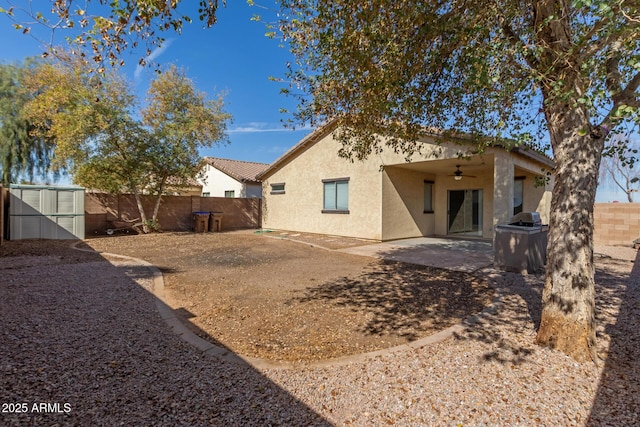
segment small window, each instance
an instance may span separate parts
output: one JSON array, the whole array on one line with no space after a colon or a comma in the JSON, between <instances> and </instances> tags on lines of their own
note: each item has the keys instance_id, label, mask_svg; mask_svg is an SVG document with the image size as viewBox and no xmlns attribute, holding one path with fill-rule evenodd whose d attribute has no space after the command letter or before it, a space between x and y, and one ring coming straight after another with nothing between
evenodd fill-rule
<instances>
[{"instance_id":1,"label":"small window","mask_svg":"<svg viewBox=\"0 0 640 427\"><path fill-rule=\"evenodd\" d=\"M349 213L348 206L349 178L340 178L338 179L333 179L323 180L323 213Z\"/></svg>"},{"instance_id":2,"label":"small window","mask_svg":"<svg viewBox=\"0 0 640 427\"><path fill-rule=\"evenodd\" d=\"M202 197L210 197L210 192L203 192L202 195Z\"/></svg>"},{"instance_id":3,"label":"small window","mask_svg":"<svg viewBox=\"0 0 640 427\"><path fill-rule=\"evenodd\" d=\"M225 198L234 198L235 196L235 191L233 190L229 190L231 191L225 191Z\"/></svg>"},{"instance_id":4,"label":"small window","mask_svg":"<svg viewBox=\"0 0 640 427\"><path fill-rule=\"evenodd\" d=\"M514 181L514 185L513 216L523 211L523 193L524 181L525 177L516 177Z\"/></svg>"},{"instance_id":5,"label":"small window","mask_svg":"<svg viewBox=\"0 0 640 427\"><path fill-rule=\"evenodd\" d=\"M271 193L269 194L285 194L285 183L273 183L275 184L271 184Z\"/></svg>"},{"instance_id":6,"label":"small window","mask_svg":"<svg viewBox=\"0 0 640 427\"><path fill-rule=\"evenodd\" d=\"M434 182L424 180L424 213L433 213L433 190Z\"/></svg>"}]
</instances>

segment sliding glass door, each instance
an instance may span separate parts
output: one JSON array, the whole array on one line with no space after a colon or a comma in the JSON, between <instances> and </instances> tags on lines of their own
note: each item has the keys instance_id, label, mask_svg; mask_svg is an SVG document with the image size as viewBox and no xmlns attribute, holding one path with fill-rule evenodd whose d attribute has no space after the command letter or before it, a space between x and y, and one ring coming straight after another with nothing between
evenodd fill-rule
<instances>
[{"instance_id":1,"label":"sliding glass door","mask_svg":"<svg viewBox=\"0 0 640 427\"><path fill-rule=\"evenodd\" d=\"M465 235L482 236L482 190L448 190L448 234L455 235Z\"/></svg>"}]
</instances>

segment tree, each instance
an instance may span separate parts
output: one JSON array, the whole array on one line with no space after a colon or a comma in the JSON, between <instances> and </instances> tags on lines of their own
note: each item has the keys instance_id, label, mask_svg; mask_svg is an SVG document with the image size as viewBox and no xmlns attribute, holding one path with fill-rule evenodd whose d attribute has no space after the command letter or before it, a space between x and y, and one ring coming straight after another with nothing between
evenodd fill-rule
<instances>
[{"instance_id":1,"label":"tree","mask_svg":"<svg viewBox=\"0 0 640 427\"><path fill-rule=\"evenodd\" d=\"M211 100L195 89L193 83L179 70L174 67L159 75L151 84L146 105L141 111L141 120L133 119L136 103L129 84L113 72L99 75L87 73L81 62L49 64L30 76L29 81L33 89L39 92L38 96L27 105L27 113L36 126L36 131L44 137L57 139L55 163L68 168L75 183L96 189L119 193L130 192L134 194L145 233L158 224L157 218L162 195L170 178L174 186L186 185L186 181L197 174L201 165L198 149L225 141L226 122L231 118L223 109L223 98ZM141 197L144 192L156 196L150 220L144 210Z\"/></svg>"},{"instance_id":2,"label":"tree","mask_svg":"<svg viewBox=\"0 0 640 427\"><path fill-rule=\"evenodd\" d=\"M143 47L147 58L152 48L161 46L164 41L163 34L167 31L174 31L180 33L184 23L191 23L193 19L177 10L182 0L124 0L108 2L101 0L79 2L55 0L50 1L50 7L31 0L1 0L0 5L0 13L4 13L12 22L15 29L23 34L34 35L33 27L47 28L49 40L38 39L45 47L44 56L61 54L66 55L65 51L58 49L55 44L55 34L63 30L67 35L66 39L74 53L93 69L103 73L106 65L124 65L123 52ZM218 0L199 0L198 18L206 27L210 27L216 23L216 14L218 7ZM143 65L147 62L145 57L141 57L138 62Z\"/></svg>"},{"instance_id":3,"label":"tree","mask_svg":"<svg viewBox=\"0 0 640 427\"><path fill-rule=\"evenodd\" d=\"M430 126L468 134L479 147L507 139L517 144L534 142L535 132L540 127L547 130L555 161L547 265L541 322L536 341L561 350L579 360L596 360L593 245L593 209L601 157L607 133L626 122L638 122L640 67L639 6L635 0L528 0L441 1L367 0L358 3L347 0L282 0L279 30L298 60L290 67L290 93L299 90L300 108L296 115L300 121L322 122L334 118L343 129L336 136L342 143L341 155L356 160L387 148L410 154L419 151L418 140ZM379 134L389 138L385 148Z\"/></svg>"},{"instance_id":4,"label":"tree","mask_svg":"<svg viewBox=\"0 0 640 427\"><path fill-rule=\"evenodd\" d=\"M32 59L20 64L0 64L0 161L1 183L6 186L23 178L33 181L36 176L46 178L51 170L51 157L53 149L53 140L32 135L32 126L23 113L23 107L33 96L24 86L23 78L27 71L38 66Z\"/></svg>"},{"instance_id":5,"label":"tree","mask_svg":"<svg viewBox=\"0 0 640 427\"><path fill-rule=\"evenodd\" d=\"M611 184L620 189L626 194L628 203L633 203L633 193L638 191L637 183L640 179L638 170L633 168L637 160L636 156L639 148L637 142L628 142L628 140L622 139L612 138L609 143L605 148L601 163L600 176L601 184Z\"/></svg>"},{"instance_id":6,"label":"tree","mask_svg":"<svg viewBox=\"0 0 640 427\"><path fill-rule=\"evenodd\" d=\"M148 93L148 105L142 112L142 123L152 131L152 137L156 142L150 146L149 154L153 160L151 165L152 189L161 195L170 177L174 186L187 185L188 178L193 178L202 166L198 148L209 147L213 144L225 141L226 124L232 117L223 111L223 100L221 96L214 100L208 100L203 92L196 91L192 83L178 68L172 67L167 71L161 74L152 83ZM154 209L153 218L156 219L160 201L158 197Z\"/></svg>"}]
</instances>

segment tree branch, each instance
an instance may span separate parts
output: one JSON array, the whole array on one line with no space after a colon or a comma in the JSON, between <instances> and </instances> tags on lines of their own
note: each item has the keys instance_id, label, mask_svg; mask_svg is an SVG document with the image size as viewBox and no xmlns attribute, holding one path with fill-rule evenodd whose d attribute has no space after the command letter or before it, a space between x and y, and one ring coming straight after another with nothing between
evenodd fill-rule
<instances>
[{"instance_id":1,"label":"tree branch","mask_svg":"<svg viewBox=\"0 0 640 427\"><path fill-rule=\"evenodd\" d=\"M533 70L537 69L539 62L538 60L526 46L519 35L514 32L513 28L506 22L501 24L502 29L508 40L516 47L520 45L523 47L524 51L523 56L529 67Z\"/></svg>"},{"instance_id":2,"label":"tree branch","mask_svg":"<svg viewBox=\"0 0 640 427\"><path fill-rule=\"evenodd\" d=\"M637 72L629 81L626 86L616 93L613 93L611 97L613 104L610 110L599 126L609 129L613 127L616 118L614 114L621 105L626 105L637 108L640 108L640 93L637 91L640 86L640 72ZM620 88L621 82L613 82L606 82L617 88Z\"/></svg>"}]
</instances>

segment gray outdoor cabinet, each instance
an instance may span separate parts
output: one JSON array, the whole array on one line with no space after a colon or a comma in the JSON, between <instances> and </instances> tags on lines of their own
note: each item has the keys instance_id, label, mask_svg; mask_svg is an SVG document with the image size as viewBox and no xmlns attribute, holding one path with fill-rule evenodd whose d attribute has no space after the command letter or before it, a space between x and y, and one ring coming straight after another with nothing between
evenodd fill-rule
<instances>
[{"instance_id":1,"label":"gray outdoor cabinet","mask_svg":"<svg viewBox=\"0 0 640 427\"><path fill-rule=\"evenodd\" d=\"M533 273L538 272L544 268L546 261L548 226L540 224L539 214L524 212L515 216L506 224L496 226L494 242L494 263L497 268L507 271L522 273Z\"/></svg>"},{"instance_id":2,"label":"gray outdoor cabinet","mask_svg":"<svg viewBox=\"0 0 640 427\"><path fill-rule=\"evenodd\" d=\"M10 240L33 239L84 239L85 231L84 196L84 188L72 186L57 186L15 185L11 184L10 189L9 213L10 219Z\"/></svg>"}]
</instances>

